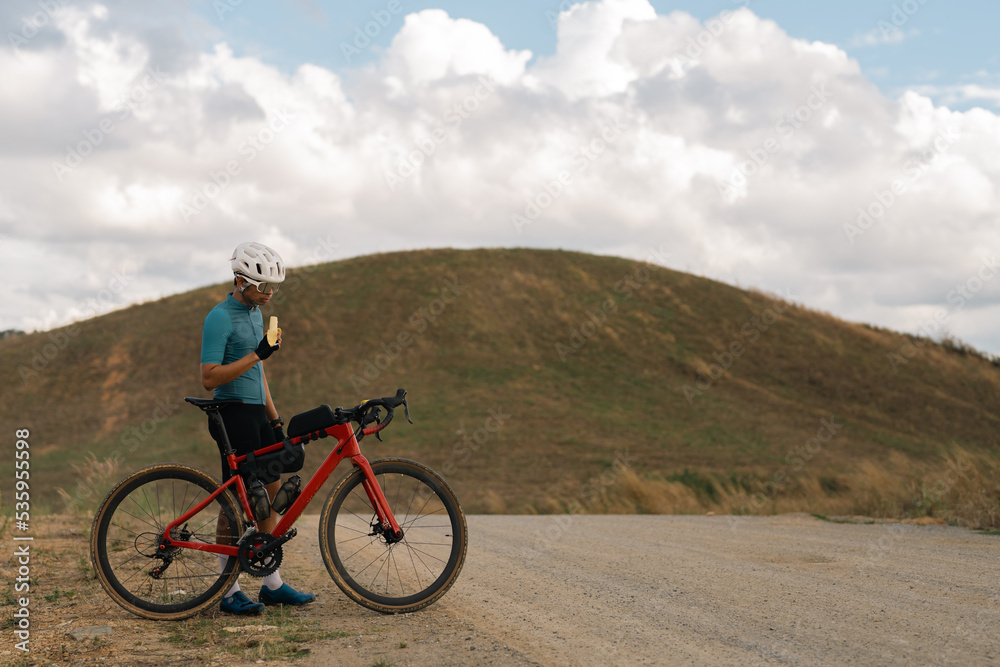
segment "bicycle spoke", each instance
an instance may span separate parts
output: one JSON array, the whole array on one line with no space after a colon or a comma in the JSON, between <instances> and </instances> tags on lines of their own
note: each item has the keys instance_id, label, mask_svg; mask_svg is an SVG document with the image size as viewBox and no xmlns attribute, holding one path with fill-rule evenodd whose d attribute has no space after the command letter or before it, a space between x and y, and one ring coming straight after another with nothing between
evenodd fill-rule
<instances>
[{"instance_id":1,"label":"bicycle spoke","mask_svg":"<svg viewBox=\"0 0 1000 667\"><path fill-rule=\"evenodd\" d=\"M149 558L141 553L138 553L119 563L119 566L124 565L136 559L141 558Z\"/></svg>"},{"instance_id":2,"label":"bicycle spoke","mask_svg":"<svg viewBox=\"0 0 1000 667\"><path fill-rule=\"evenodd\" d=\"M447 486L431 472L416 464L404 461L386 460L372 463L371 491L382 493L389 515L404 533L399 539L378 522L379 510L371 516L372 502L365 490L366 476L359 470L350 475L332 498L332 514L325 512L326 521L322 527L324 559L334 580L347 595L368 608L391 613L416 610L437 599L451 586L464 558L466 544L464 519L452 496L443 493Z\"/></svg>"},{"instance_id":3,"label":"bicycle spoke","mask_svg":"<svg viewBox=\"0 0 1000 667\"><path fill-rule=\"evenodd\" d=\"M357 575L359 576L365 572L371 565L380 560L381 554L372 559L365 567L358 571ZM377 577L377 572L376 575Z\"/></svg>"},{"instance_id":4,"label":"bicycle spoke","mask_svg":"<svg viewBox=\"0 0 1000 667\"><path fill-rule=\"evenodd\" d=\"M129 498L138 508L148 516L153 523L149 525L158 525L158 519L150 513L149 507L152 507L147 496L145 488L142 488L143 499L146 503L146 507L141 504L134 498L130 494ZM137 517L138 520L141 520Z\"/></svg>"},{"instance_id":5,"label":"bicycle spoke","mask_svg":"<svg viewBox=\"0 0 1000 667\"><path fill-rule=\"evenodd\" d=\"M432 554L426 552L419 549L414 548L407 544L406 547L412 550L419 554L423 554L429 558L432 558L446 564L447 561L437 557Z\"/></svg>"},{"instance_id":6,"label":"bicycle spoke","mask_svg":"<svg viewBox=\"0 0 1000 667\"><path fill-rule=\"evenodd\" d=\"M429 567L420 556L418 551L414 549L408 548L408 550L412 558L415 553L416 555L416 560L420 562L430 575L433 579L436 573Z\"/></svg>"},{"instance_id":7,"label":"bicycle spoke","mask_svg":"<svg viewBox=\"0 0 1000 667\"><path fill-rule=\"evenodd\" d=\"M420 581L420 577L416 567L415 562L413 559L413 555L411 551L407 550L409 556L414 570L414 574L419 588L421 586Z\"/></svg>"},{"instance_id":8,"label":"bicycle spoke","mask_svg":"<svg viewBox=\"0 0 1000 667\"><path fill-rule=\"evenodd\" d=\"M163 508L160 502L159 493L159 484L156 484L154 488L154 489L156 493L156 501L157 499L156 507L157 511L159 511Z\"/></svg>"},{"instance_id":9,"label":"bicycle spoke","mask_svg":"<svg viewBox=\"0 0 1000 667\"><path fill-rule=\"evenodd\" d=\"M205 545L231 543L242 522L228 496L220 494L205 502L219 486L208 476L185 466L157 466L135 474L133 482L111 497L99 513L103 518L95 545L97 556L95 563L102 571L101 583L118 602L129 609L152 618L178 617L189 610L194 613L215 597L232 575L232 565L225 574L220 572L217 553L182 546L160 551L159 543L167 525L175 524L170 536L173 540ZM228 527L219 530L220 518Z\"/></svg>"},{"instance_id":10,"label":"bicycle spoke","mask_svg":"<svg viewBox=\"0 0 1000 667\"><path fill-rule=\"evenodd\" d=\"M360 553L370 546L370 544L366 544L346 558L342 561L346 562L350 560L356 555Z\"/></svg>"},{"instance_id":11,"label":"bicycle spoke","mask_svg":"<svg viewBox=\"0 0 1000 667\"><path fill-rule=\"evenodd\" d=\"M391 572L391 567L389 567L392 560L392 552L390 549L387 554L385 573L386 571L386 580L385 591L388 596L390 590L389 583Z\"/></svg>"},{"instance_id":12,"label":"bicycle spoke","mask_svg":"<svg viewBox=\"0 0 1000 667\"><path fill-rule=\"evenodd\" d=\"M211 524L218 521L218 517L210 517L207 521L196 529L191 532L192 536L201 535L201 531Z\"/></svg>"},{"instance_id":13,"label":"bicycle spoke","mask_svg":"<svg viewBox=\"0 0 1000 667\"><path fill-rule=\"evenodd\" d=\"M411 526L417 521L423 518L429 517L434 515L440 512L447 512L446 508L443 508L427 514L421 514L414 517L407 525L407 527ZM441 528L451 528L451 525L437 526L423 526L423 525L416 528L430 528L434 527Z\"/></svg>"},{"instance_id":14,"label":"bicycle spoke","mask_svg":"<svg viewBox=\"0 0 1000 667\"><path fill-rule=\"evenodd\" d=\"M129 513L124 510L120 510L121 513L133 518L135 520L159 531L162 528L158 525L147 521L146 520L136 516ZM120 528L127 531L131 529L126 528L123 526L118 526Z\"/></svg>"},{"instance_id":15,"label":"bicycle spoke","mask_svg":"<svg viewBox=\"0 0 1000 667\"><path fill-rule=\"evenodd\" d=\"M392 562L397 575L397 579L400 585L400 595L404 594L406 589L403 583L399 570L398 564L395 560L394 555L391 551L390 554L390 558ZM388 594L388 588L387 591Z\"/></svg>"},{"instance_id":16,"label":"bicycle spoke","mask_svg":"<svg viewBox=\"0 0 1000 667\"><path fill-rule=\"evenodd\" d=\"M357 496L362 505L367 507L371 507L370 501L366 495L362 496L355 490L352 494ZM363 518L356 513L352 510L347 510L360 521L365 522L370 526L373 520L367 520Z\"/></svg>"},{"instance_id":17,"label":"bicycle spoke","mask_svg":"<svg viewBox=\"0 0 1000 667\"><path fill-rule=\"evenodd\" d=\"M359 530L342 524L338 524L338 529L341 528L359 533L360 533L364 536L369 536L371 527L367 525L366 530ZM350 538L353 539L358 539L356 538Z\"/></svg>"},{"instance_id":18,"label":"bicycle spoke","mask_svg":"<svg viewBox=\"0 0 1000 667\"><path fill-rule=\"evenodd\" d=\"M419 516L424 516L423 514L423 510L426 506L429 501L430 503L430 500L432 496L429 496L424 502L424 503L421 507L417 512L417 518L421 517Z\"/></svg>"},{"instance_id":19,"label":"bicycle spoke","mask_svg":"<svg viewBox=\"0 0 1000 667\"><path fill-rule=\"evenodd\" d=\"M358 536L338 541L343 544L346 544L361 539L370 538L371 536L367 534L363 534ZM371 543L372 539L369 539L369 543Z\"/></svg>"},{"instance_id":20,"label":"bicycle spoke","mask_svg":"<svg viewBox=\"0 0 1000 667\"><path fill-rule=\"evenodd\" d=\"M387 561L387 559L384 559L373 577L371 584L371 586L374 586L376 579L378 579L379 575L381 572L382 568L385 564Z\"/></svg>"}]
</instances>

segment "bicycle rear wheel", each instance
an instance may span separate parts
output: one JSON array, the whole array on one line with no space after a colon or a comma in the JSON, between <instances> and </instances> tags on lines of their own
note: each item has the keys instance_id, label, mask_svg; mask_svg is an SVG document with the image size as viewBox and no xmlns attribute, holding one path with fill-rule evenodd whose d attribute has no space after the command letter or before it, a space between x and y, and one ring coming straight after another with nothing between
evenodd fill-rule
<instances>
[{"instance_id":1,"label":"bicycle rear wheel","mask_svg":"<svg viewBox=\"0 0 1000 667\"><path fill-rule=\"evenodd\" d=\"M221 573L217 554L189 548L158 549L161 538L168 524L203 502L220 484L205 472L182 464L160 464L134 472L117 484L103 501L95 517L91 532L91 558L100 583L113 600L132 613L155 620L179 619L189 617L217 603L239 575L239 560L232 556ZM172 539L208 544L237 544L243 530L243 519L229 490L221 493L184 523L173 530Z\"/></svg>"},{"instance_id":2,"label":"bicycle rear wheel","mask_svg":"<svg viewBox=\"0 0 1000 667\"><path fill-rule=\"evenodd\" d=\"M456 579L463 565L468 541L466 520L455 495L445 481L426 466L404 459L388 458L370 462L373 472L404 535L400 540L394 540L383 532L363 486L364 472L358 467L343 478L327 498L320 520L320 548L328 571L339 588L350 598L365 607L384 613L410 612L428 606L444 595Z\"/></svg>"}]
</instances>

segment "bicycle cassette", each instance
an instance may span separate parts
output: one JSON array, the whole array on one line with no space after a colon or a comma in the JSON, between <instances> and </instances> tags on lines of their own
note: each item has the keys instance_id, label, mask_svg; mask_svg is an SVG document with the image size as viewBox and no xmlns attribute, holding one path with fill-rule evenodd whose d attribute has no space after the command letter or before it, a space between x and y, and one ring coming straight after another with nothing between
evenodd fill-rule
<instances>
[{"instance_id":1,"label":"bicycle cassette","mask_svg":"<svg viewBox=\"0 0 1000 667\"><path fill-rule=\"evenodd\" d=\"M266 553L267 547L278 539L267 533L253 532L243 540L238 552L240 564L244 571L255 577L264 577L276 571L280 565L282 558L282 547L279 543L270 553Z\"/></svg>"}]
</instances>

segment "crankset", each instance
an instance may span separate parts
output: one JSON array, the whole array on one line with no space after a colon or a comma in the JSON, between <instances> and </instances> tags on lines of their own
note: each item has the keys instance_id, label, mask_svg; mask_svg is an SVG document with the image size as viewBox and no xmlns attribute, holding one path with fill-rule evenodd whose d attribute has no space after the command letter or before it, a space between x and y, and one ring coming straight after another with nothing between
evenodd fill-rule
<instances>
[{"instance_id":1,"label":"crankset","mask_svg":"<svg viewBox=\"0 0 1000 667\"><path fill-rule=\"evenodd\" d=\"M282 545L296 535L297 531L293 528L279 539L268 533L257 531L245 535L240 541L238 555L241 566L244 571L255 577L264 577L276 571L280 565L283 554Z\"/></svg>"}]
</instances>

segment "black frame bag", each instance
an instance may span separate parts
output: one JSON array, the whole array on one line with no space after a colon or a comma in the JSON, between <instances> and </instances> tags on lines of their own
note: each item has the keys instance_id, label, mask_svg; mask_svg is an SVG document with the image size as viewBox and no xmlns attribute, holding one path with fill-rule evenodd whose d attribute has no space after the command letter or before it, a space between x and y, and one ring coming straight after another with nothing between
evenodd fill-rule
<instances>
[{"instance_id":1,"label":"black frame bag","mask_svg":"<svg viewBox=\"0 0 1000 667\"><path fill-rule=\"evenodd\" d=\"M330 406L325 404L311 410L293 416L288 424L286 439L281 450L258 456L247 455L246 472L267 472L267 478L280 478L282 474L298 472L303 468L305 458L304 443L292 445L288 439L318 432L322 434L312 438L325 436L325 429L335 424L334 412ZM244 474L244 478L251 479L253 474Z\"/></svg>"},{"instance_id":2,"label":"black frame bag","mask_svg":"<svg viewBox=\"0 0 1000 667\"><path fill-rule=\"evenodd\" d=\"M311 410L293 416L288 425L288 438L297 437L312 433L322 433L319 437L325 437L325 429L336 424L334 412L329 405L325 404Z\"/></svg>"}]
</instances>

